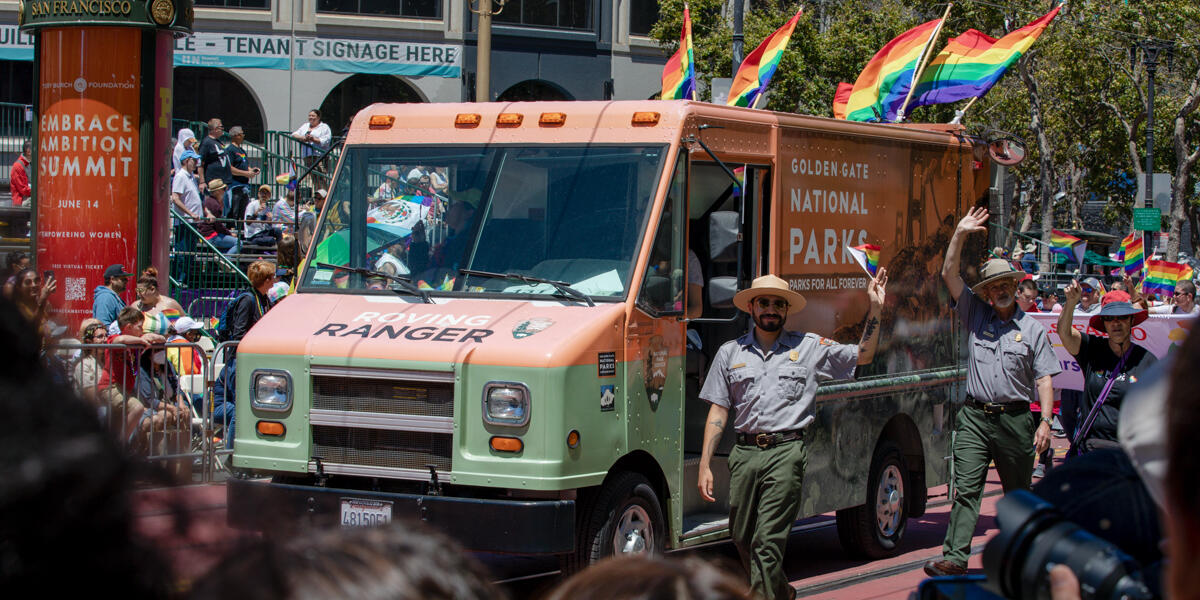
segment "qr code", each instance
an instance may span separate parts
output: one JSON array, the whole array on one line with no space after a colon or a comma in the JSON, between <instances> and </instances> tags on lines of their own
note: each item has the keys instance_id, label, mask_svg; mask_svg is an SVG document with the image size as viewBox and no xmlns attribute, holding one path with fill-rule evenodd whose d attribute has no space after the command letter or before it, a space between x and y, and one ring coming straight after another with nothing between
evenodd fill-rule
<instances>
[{"instance_id":1,"label":"qr code","mask_svg":"<svg viewBox=\"0 0 1200 600\"><path fill-rule=\"evenodd\" d=\"M87 296L86 291L86 278L78 277L80 278L69 277L65 279L65 300L69 301L86 300Z\"/></svg>"}]
</instances>

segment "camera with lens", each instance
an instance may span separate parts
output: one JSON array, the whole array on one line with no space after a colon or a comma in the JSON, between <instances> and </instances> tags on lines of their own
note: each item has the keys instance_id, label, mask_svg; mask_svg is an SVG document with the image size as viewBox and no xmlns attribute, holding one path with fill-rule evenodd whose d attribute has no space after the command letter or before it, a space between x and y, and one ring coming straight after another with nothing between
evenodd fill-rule
<instances>
[{"instance_id":1,"label":"camera with lens","mask_svg":"<svg viewBox=\"0 0 1200 600\"><path fill-rule=\"evenodd\" d=\"M1143 578L1143 566L1119 548L1066 519L1052 504L1025 490L1015 490L1006 494L997 504L997 521L1000 532L986 544L982 557L986 579L975 577L949 577L928 579L921 584L917 595L922 599L980 598L1050 599L1049 570L1057 564L1067 565L1079 579L1081 599L1151 599L1156 597Z\"/></svg>"}]
</instances>

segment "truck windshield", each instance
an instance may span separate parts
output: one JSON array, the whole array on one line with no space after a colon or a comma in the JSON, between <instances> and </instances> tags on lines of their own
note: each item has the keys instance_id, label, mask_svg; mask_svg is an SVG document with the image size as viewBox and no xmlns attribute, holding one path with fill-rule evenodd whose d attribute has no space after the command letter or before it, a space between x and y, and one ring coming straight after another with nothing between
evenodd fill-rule
<instances>
[{"instance_id":1,"label":"truck windshield","mask_svg":"<svg viewBox=\"0 0 1200 600\"><path fill-rule=\"evenodd\" d=\"M402 283L369 272L404 277L430 293L563 295L562 283L598 301L624 298L662 166L665 147L570 145L533 146L421 147L350 147L344 153L320 227L315 234L302 286L303 290L403 291ZM496 274L528 276L557 284L528 281Z\"/></svg>"}]
</instances>

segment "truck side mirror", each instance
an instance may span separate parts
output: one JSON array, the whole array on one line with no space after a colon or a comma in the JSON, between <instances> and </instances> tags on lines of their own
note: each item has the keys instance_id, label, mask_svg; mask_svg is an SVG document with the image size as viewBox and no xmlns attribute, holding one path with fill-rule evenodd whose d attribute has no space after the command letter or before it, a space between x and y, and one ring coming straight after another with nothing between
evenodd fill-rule
<instances>
[{"instance_id":1,"label":"truck side mirror","mask_svg":"<svg viewBox=\"0 0 1200 600\"><path fill-rule=\"evenodd\" d=\"M989 141L988 146L988 151L991 158L994 162L1001 165L1010 166L1016 165L1022 162L1026 155L1026 149L1022 141L1015 138L1007 137L1003 137Z\"/></svg>"},{"instance_id":2,"label":"truck side mirror","mask_svg":"<svg viewBox=\"0 0 1200 600\"><path fill-rule=\"evenodd\" d=\"M718 211L711 214L709 218L709 255L712 262L717 263L731 263L736 262L737 258L739 227L739 213L734 211Z\"/></svg>"},{"instance_id":3,"label":"truck side mirror","mask_svg":"<svg viewBox=\"0 0 1200 600\"><path fill-rule=\"evenodd\" d=\"M733 298L737 291L738 285L738 278L730 276L720 276L709 279L706 288L708 292L709 302L712 307L718 309L725 309L733 307Z\"/></svg>"}]
</instances>

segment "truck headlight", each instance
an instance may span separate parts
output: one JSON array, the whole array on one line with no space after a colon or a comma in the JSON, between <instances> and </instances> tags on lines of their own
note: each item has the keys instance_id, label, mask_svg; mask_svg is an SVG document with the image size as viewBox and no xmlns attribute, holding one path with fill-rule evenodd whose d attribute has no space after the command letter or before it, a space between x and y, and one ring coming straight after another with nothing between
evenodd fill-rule
<instances>
[{"instance_id":1,"label":"truck headlight","mask_svg":"<svg viewBox=\"0 0 1200 600\"><path fill-rule=\"evenodd\" d=\"M490 382L484 386L483 401L483 416L486 423L498 425L523 426L528 424L530 417L529 389L523 384L510 382Z\"/></svg>"},{"instance_id":2,"label":"truck headlight","mask_svg":"<svg viewBox=\"0 0 1200 600\"><path fill-rule=\"evenodd\" d=\"M253 408L266 411L283 412L289 410L292 404L292 383L290 374L286 371L272 370L254 370L252 378L252 402Z\"/></svg>"}]
</instances>

